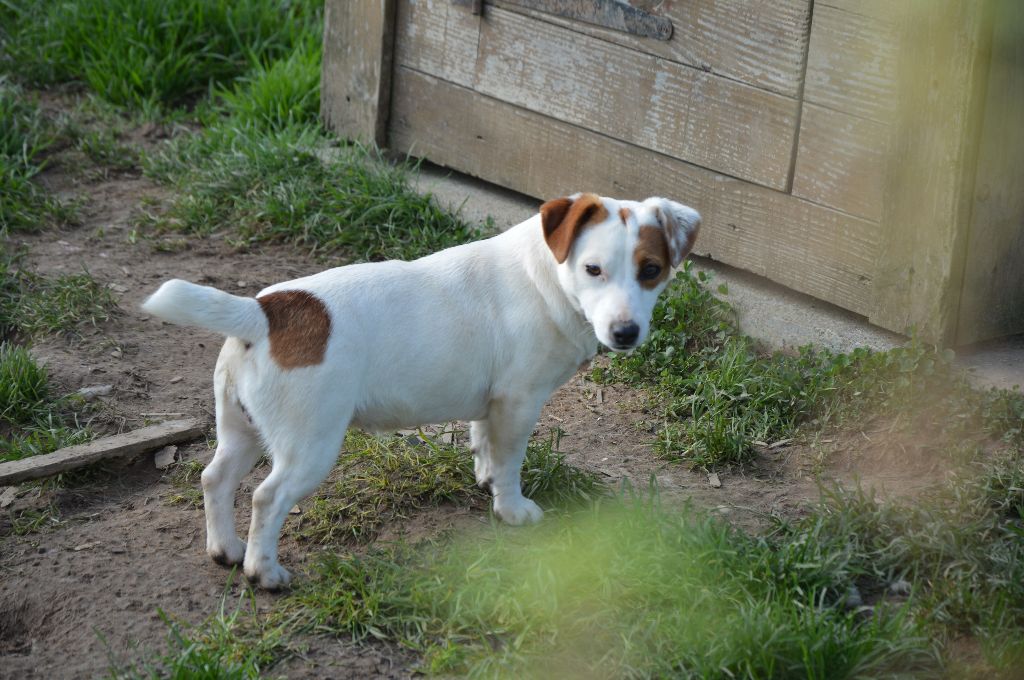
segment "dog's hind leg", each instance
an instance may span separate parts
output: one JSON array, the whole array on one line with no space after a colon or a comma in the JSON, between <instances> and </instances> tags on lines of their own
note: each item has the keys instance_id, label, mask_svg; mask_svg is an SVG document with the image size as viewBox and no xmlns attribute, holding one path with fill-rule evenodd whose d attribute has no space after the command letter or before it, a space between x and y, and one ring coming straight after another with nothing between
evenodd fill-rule
<instances>
[{"instance_id":1,"label":"dog's hind leg","mask_svg":"<svg viewBox=\"0 0 1024 680\"><path fill-rule=\"evenodd\" d=\"M537 522L542 518L543 512L537 504L523 496L521 486L521 468L524 461L529 438L536 424L544 399L527 400L506 398L492 400L489 406L486 434L489 452L485 461L493 499L494 512L505 522L512 525L519 525Z\"/></svg>"},{"instance_id":2,"label":"dog's hind leg","mask_svg":"<svg viewBox=\"0 0 1024 680\"><path fill-rule=\"evenodd\" d=\"M245 421L242 413L226 413L219 410L217 426L217 449L213 459L202 473L202 481L207 529L207 553L217 562L224 565L242 564L246 545L237 535L234 520L234 502L237 489L241 481L253 468L258 460L262 450L257 434Z\"/></svg>"},{"instance_id":3,"label":"dog's hind leg","mask_svg":"<svg viewBox=\"0 0 1024 680\"><path fill-rule=\"evenodd\" d=\"M242 564L246 546L236 533L234 518L234 506L235 494L242 479L252 470L263 450L258 434L238 400L233 382L231 360L232 348L226 343L215 373L215 392L217 419L217 449L213 459L202 473L202 481L207 529L207 552L216 562L226 565Z\"/></svg>"},{"instance_id":4,"label":"dog's hind leg","mask_svg":"<svg viewBox=\"0 0 1024 680\"><path fill-rule=\"evenodd\" d=\"M290 441L267 441L272 451L273 471L254 491L248 546L244 561L244 573L248 579L269 590L274 590L287 585L291 575L278 562L278 541L283 524L290 510L296 503L316 489L326 477L335 463L342 446L349 417L345 415L331 432L298 432L293 429L288 432L294 439Z\"/></svg>"}]
</instances>

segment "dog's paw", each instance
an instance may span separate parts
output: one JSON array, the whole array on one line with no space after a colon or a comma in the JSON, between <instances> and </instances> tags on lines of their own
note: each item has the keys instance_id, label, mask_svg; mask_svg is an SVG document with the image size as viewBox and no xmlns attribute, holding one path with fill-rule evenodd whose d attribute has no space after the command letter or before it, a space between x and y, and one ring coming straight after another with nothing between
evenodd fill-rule
<instances>
[{"instance_id":1,"label":"dog's paw","mask_svg":"<svg viewBox=\"0 0 1024 680\"><path fill-rule=\"evenodd\" d=\"M502 521L513 526L518 526L537 523L543 518L543 510L533 501L520 495L516 497L505 499L497 496L494 501L494 511Z\"/></svg>"},{"instance_id":2,"label":"dog's paw","mask_svg":"<svg viewBox=\"0 0 1024 680\"><path fill-rule=\"evenodd\" d=\"M225 545L209 543L206 550L215 563L225 566L234 566L243 564L246 547L246 543L237 537L232 537L234 538Z\"/></svg>"},{"instance_id":3,"label":"dog's paw","mask_svg":"<svg viewBox=\"0 0 1024 680\"><path fill-rule=\"evenodd\" d=\"M249 582L262 588L269 591L274 591L279 590L288 586L291 579L290 573L278 563L272 563L259 570L246 568L245 575Z\"/></svg>"}]
</instances>

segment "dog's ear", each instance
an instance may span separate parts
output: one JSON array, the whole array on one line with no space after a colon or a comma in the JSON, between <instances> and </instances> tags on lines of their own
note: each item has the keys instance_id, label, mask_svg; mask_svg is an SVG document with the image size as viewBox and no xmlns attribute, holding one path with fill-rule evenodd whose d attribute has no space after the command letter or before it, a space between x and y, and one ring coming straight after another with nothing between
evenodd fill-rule
<instances>
[{"instance_id":1,"label":"dog's ear","mask_svg":"<svg viewBox=\"0 0 1024 680\"><path fill-rule=\"evenodd\" d=\"M653 197L645 200L644 204L653 208L657 218L665 232L672 266L677 267L692 249L695 243L701 223L701 215L693 209L679 203L662 198Z\"/></svg>"},{"instance_id":2,"label":"dog's ear","mask_svg":"<svg viewBox=\"0 0 1024 680\"><path fill-rule=\"evenodd\" d=\"M588 224L602 221L607 218L608 212L600 198L594 194L577 194L573 196L554 199L543 204L540 209L541 219L545 240L558 263L565 263L572 245L584 227Z\"/></svg>"}]
</instances>

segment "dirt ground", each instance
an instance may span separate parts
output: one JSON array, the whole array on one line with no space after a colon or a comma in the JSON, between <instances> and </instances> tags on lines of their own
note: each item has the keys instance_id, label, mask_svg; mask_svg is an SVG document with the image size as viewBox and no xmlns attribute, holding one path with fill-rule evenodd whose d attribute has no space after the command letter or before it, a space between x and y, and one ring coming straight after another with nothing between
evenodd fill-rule
<instances>
[{"instance_id":1,"label":"dirt ground","mask_svg":"<svg viewBox=\"0 0 1024 680\"><path fill-rule=\"evenodd\" d=\"M105 674L111 660L147 658L164 647L167 630L157 610L186 622L199 622L220 606L229 573L206 557L202 509L167 503L173 487L148 455L127 463L109 465L70 488L42 493L32 490L16 500L10 511L56 505L61 521L22 538L11 535L6 512L0 515L0 654L0 678L92 677ZM86 197L85 224L70 230L18 237L30 248L27 264L43 274L78 273L84 268L118 295L120 312L111 320L75 339L53 338L37 341L31 350L47 365L61 395L92 385L113 385L93 423L103 433L137 428L145 423L191 415L213 425L212 371L222 338L201 330L171 326L141 314L138 304L165 279L177 277L251 295L270 283L301 276L329 266L285 246L238 251L221 236L190 240L187 249L158 253L147 240L132 236L136 216L166 198L166 190L133 173L76 184L53 172L47 179L59 191ZM755 527L772 514L793 516L818 495L816 471L904 492L920 487L943 471L906 463L914 457L904 443L901 465L892 465L891 445L872 444L871 431L814 443L784 444L765 449L753 466L720 472L721 488L711 488L707 474L656 458L651 443L657 428L640 394L622 387L598 387L581 372L553 396L536 428L539 435L559 427L564 433L560 447L572 464L600 473L611 486L628 479L644 487L653 474L667 497L693 499L697 504L717 510L742 526ZM405 651L379 644L358 645L346 640L310 638L307 651L276 667L273 673L290 677L381 678L406 677L415 659ZM482 510L441 509L384 532L390 536L487 519ZM286 526L281 561L299 574L312 549L291 539ZM179 447L182 458L208 461L213 449L203 439ZM247 526L250 479L239 496L239 526ZM257 605L269 608L277 595L257 594ZM831 462L815 464L819 452L828 450Z\"/></svg>"}]
</instances>

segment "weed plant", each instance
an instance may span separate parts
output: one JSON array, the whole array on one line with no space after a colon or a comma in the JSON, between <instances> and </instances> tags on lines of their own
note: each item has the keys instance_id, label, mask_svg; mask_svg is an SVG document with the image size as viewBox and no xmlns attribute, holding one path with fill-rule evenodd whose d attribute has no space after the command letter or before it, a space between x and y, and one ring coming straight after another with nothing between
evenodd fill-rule
<instances>
[{"instance_id":1,"label":"weed plant","mask_svg":"<svg viewBox=\"0 0 1024 680\"><path fill-rule=\"evenodd\" d=\"M806 424L821 428L879 414L903 414L937 437L954 437L975 431L1020 442L1024 417L1024 396L1018 391L992 390L982 393L971 388L964 375L953 366L953 352L937 350L915 340L905 346L881 353L861 348L846 355L805 346L794 353L768 353L738 331L729 305L709 289L707 276L686 263L654 310L650 340L630 355L614 355L608 369L595 369L595 379L621 381L648 389L664 424L656 446L666 457L705 468L747 461L758 444L764 445L792 436L798 426Z\"/></svg>"},{"instance_id":2,"label":"weed plant","mask_svg":"<svg viewBox=\"0 0 1024 680\"><path fill-rule=\"evenodd\" d=\"M319 29L322 4L313 0L78 0L74 2L37 2L33 0L4 0L3 6L3 53L0 68L36 86L73 81L82 83L111 103L158 114L165 108L189 104L215 86L242 76L255 66L284 58Z\"/></svg>"}]
</instances>

